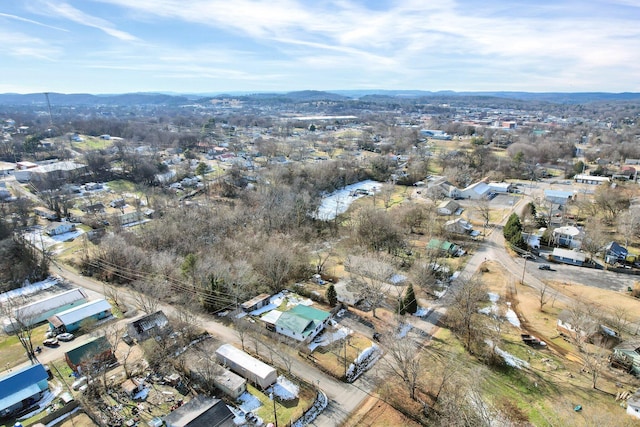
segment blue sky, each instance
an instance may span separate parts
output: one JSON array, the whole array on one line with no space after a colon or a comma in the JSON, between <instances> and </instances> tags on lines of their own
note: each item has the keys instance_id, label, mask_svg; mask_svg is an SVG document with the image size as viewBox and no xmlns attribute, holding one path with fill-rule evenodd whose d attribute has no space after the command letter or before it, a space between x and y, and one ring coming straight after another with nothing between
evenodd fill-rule
<instances>
[{"instance_id":1,"label":"blue sky","mask_svg":"<svg viewBox=\"0 0 640 427\"><path fill-rule=\"evenodd\" d=\"M484 0L50 0L3 0L0 5L0 92L116 93L150 91L197 93L236 91L269 91L353 89L376 89L562 91L640 92L640 0L514 0L508 1Z\"/></svg>"}]
</instances>

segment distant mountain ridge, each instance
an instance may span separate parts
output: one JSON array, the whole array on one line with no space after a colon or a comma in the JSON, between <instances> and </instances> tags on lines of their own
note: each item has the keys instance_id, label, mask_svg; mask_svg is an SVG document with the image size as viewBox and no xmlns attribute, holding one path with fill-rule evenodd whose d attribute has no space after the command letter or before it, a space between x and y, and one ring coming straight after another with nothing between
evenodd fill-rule
<instances>
[{"instance_id":1,"label":"distant mountain ridge","mask_svg":"<svg viewBox=\"0 0 640 427\"><path fill-rule=\"evenodd\" d=\"M609 101L640 101L640 93L629 92L619 93L595 92L538 92L484 91L472 92L405 90L344 90L326 91L305 90L288 92L236 92L213 95L209 94L144 93L106 94L75 94L49 93L49 98L52 105L63 106L81 105L92 106L104 105L117 106L150 105L183 105L195 102L206 102L207 100L233 97L248 100L278 101L291 103L329 101L337 102L370 97L383 97L404 99L417 98L436 98L441 101L444 97L459 98L466 97L497 98L517 100L546 102L562 104L574 104ZM44 93L21 94L6 93L0 95L0 105L39 105L46 106L46 99Z\"/></svg>"}]
</instances>

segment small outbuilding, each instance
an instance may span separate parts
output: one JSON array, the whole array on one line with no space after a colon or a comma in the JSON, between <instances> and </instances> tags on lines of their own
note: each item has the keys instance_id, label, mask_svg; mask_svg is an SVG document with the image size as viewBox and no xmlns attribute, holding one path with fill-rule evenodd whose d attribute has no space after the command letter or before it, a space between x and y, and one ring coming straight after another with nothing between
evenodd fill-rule
<instances>
[{"instance_id":1,"label":"small outbuilding","mask_svg":"<svg viewBox=\"0 0 640 427\"><path fill-rule=\"evenodd\" d=\"M250 312L258 309L264 307L270 303L270 299L271 295L266 293L258 295L251 299L241 304L242 310L246 312Z\"/></svg>"}]
</instances>

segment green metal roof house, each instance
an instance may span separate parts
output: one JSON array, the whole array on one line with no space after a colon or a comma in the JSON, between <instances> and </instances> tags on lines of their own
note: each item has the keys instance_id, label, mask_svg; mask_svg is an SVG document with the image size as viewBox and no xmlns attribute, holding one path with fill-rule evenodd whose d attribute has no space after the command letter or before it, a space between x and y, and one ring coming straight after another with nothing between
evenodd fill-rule
<instances>
[{"instance_id":1,"label":"green metal roof house","mask_svg":"<svg viewBox=\"0 0 640 427\"><path fill-rule=\"evenodd\" d=\"M434 250L442 250L450 255L454 255L458 250L458 246L450 242L446 241L441 241L437 239L431 239L427 245L427 249Z\"/></svg>"},{"instance_id":2,"label":"green metal roof house","mask_svg":"<svg viewBox=\"0 0 640 427\"><path fill-rule=\"evenodd\" d=\"M315 308L302 305L297 305L290 310L282 313L275 324L275 331L281 334L295 339L298 341L308 342L321 332L327 322L330 318L330 313Z\"/></svg>"},{"instance_id":3,"label":"green metal roof house","mask_svg":"<svg viewBox=\"0 0 640 427\"><path fill-rule=\"evenodd\" d=\"M93 338L85 343L65 352L65 359L69 367L74 371L81 372L83 366L92 363L112 363L116 361L111 345L105 336L99 336Z\"/></svg>"}]
</instances>

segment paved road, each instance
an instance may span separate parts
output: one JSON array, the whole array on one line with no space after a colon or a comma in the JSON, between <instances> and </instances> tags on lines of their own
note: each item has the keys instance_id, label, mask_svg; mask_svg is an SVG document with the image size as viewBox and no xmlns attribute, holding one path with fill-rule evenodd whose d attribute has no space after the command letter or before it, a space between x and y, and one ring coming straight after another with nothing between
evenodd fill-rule
<instances>
[{"instance_id":1,"label":"paved road","mask_svg":"<svg viewBox=\"0 0 640 427\"><path fill-rule=\"evenodd\" d=\"M292 371L308 383L319 386L327 396L329 400L328 406L311 425L322 427L332 427L342 424L353 410L357 408L373 388L373 384L365 379L358 380L353 384L345 384L327 375L318 369L298 359L293 359ZM240 339L234 330L206 316L199 316L198 321L204 329L220 341L240 345ZM65 265L55 265L54 272L73 283L99 293L103 293L103 284L93 279L80 275ZM133 305L134 297L123 288L119 294L124 302ZM159 307L169 315L176 314L177 309L166 304Z\"/></svg>"}]
</instances>

